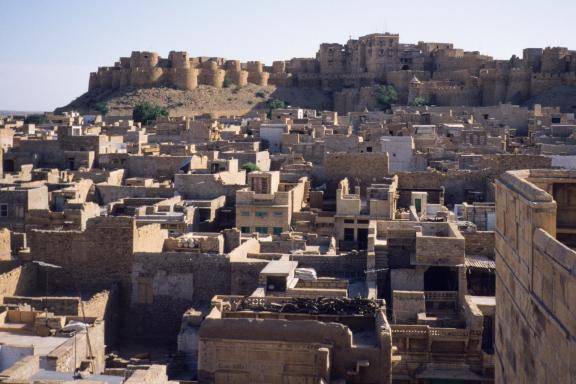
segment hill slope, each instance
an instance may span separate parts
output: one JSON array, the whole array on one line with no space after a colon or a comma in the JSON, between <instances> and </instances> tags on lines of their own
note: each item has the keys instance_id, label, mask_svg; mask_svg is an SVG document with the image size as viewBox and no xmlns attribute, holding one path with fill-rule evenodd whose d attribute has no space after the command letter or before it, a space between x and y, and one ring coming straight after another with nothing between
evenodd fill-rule
<instances>
[{"instance_id":1,"label":"hill slope","mask_svg":"<svg viewBox=\"0 0 576 384\"><path fill-rule=\"evenodd\" d=\"M171 115L197 115L209 113L215 116L230 115L242 115L254 110L267 110L267 100L278 99L284 101L289 105L307 108L332 109L332 95L318 89L293 87L287 88L278 88L273 86L261 87L251 84L244 87L217 88L203 85L191 91L187 91L164 87L132 89L110 92L88 92L79 97L66 106L56 109L57 112L73 110L83 113L91 113L96 103L105 102L110 110L108 116L126 116L131 115L133 107L140 102L146 101L169 108Z\"/></svg>"}]
</instances>

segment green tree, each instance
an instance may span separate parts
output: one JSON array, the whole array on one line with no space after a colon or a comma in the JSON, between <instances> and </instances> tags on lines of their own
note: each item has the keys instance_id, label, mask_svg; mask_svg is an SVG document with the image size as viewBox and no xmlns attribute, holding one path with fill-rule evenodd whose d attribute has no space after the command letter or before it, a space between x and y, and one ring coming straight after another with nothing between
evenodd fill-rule
<instances>
[{"instance_id":1,"label":"green tree","mask_svg":"<svg viewBox=\"0 0 576 384\"><path fill-rule=\"evenodd\" d=\"M418 106L416 107L423 106L428 105L428 104L427 100L423 97L416 97L408 104L411 106Z\"/></svg>"},{"instance_id":2,"label":"green tree","mask_svg":"<svg viewBox=\"0 0 576 384\"><path fill-rule=\"evenodd\" d=\"M241 168L247 171L247 173L258 171L260 170L258 166L255 163L251 162L246 162L248 163L244 163Z\"/></svg>"},{"instance_id":3,"label":"green tree","mask_svg":"<svg viewBox=\"0 0 576 384\"><path fill-rule=\"evenodd\" d=\"M33 124L37 125L44 124L48 122L48 120L45 115L41 114L33 114L26 116L24 123L28 124Z\"/></svg>"},{"instance_id":4,"label":"green tree","mask_svg":"<svg viewBox=\"0 0 576 384\"><path fill-rule=\"evenodd\" d=\"M233 84L231 79L225 78L223 82L223 86L224 88L228 88Z\"/></svg>"},{"instance_id":5,"label":"green tree","mask_svg":"<svg viewBox=\"0 0 576 384\"><path fill-rule=\"evenodd\" d=\"M95 110L104 116L108 114L109 110L109 109L108 105L104 102L99 102L94 105L94 110Z\"/></svg>"},{"instance_id":6,"label":"green tree","mask_svg":"<svg viewBox=\"0 0 576 384\"><path fill-rule=\"evenodd\" d=\"M391 109L392 104L396 103L398 100L398 94L395 88L391 85L381 85L376 88L376 98L379 104L383 110L387 110Z\"/></svg>"},{"instance_id":7,"label":"green tree","mask_svg":"<svg viewBox=\"0 0 576 384\"><path fill-rule=\"evenodd\" d=\"M277 99L275 99L268 102L268 105L271 110L285 108L286 105L284 101Z\"/></svg>"},{"instance_id":8,"label":"green tree","mask_svg":"<svg viewBox=\"0 0 576 384\"><path fill-rule=\"evenodd\" d=\"M274 99L272 100L268 100L267 104L268 104L269 109L267 113L268 120L269 118L270 120L272 116L272 112L274 109L278 109L285 108L286 105L284 101L278 99Z\"/></svg>"},{"instance_id":9,"label":"green tree","mask_svg":"<svg viewBox=\"0 0 576 384\"><path fill-rule=\"evenodd\" d=\"M259 98L262 98L263 99L267 97L267 93L264 91L259 91L255 93L255 96Z\"/></svg>"},{"instance_id":10,"label":"green tree","mask_svg":"<svg viewBox=\"0 0 576 384\"><path fill-rule=\"evenodd\" d=\"M134 107L132 116L133 116L134 121L144 123L155 120L160 117L165 117L169 115L169 113L167 109L161 106L147 102L141 102Z\"/></svg>"}]
</instances>

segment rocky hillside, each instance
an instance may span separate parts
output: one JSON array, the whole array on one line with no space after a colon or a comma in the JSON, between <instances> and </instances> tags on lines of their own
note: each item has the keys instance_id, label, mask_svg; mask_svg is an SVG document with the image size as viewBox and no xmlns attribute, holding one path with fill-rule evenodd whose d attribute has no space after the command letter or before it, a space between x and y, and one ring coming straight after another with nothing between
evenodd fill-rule
<instances>
[{"instance_id":1,"label":"rocky hillside","mask_svg":"<svg viewBox=\"0 0 576 384\"><path fill-rule=\"evenodd\" d=\"M215 116L230 115L242 115L254 110L268 110L267 104L269 100L279 99L289 105L307 108L326 109L332 109L332 95L321 90L294 87L286 88L278 88L274 86L261 87L251 84L241 88L234 86L226 88L218 88L207 86L200 86L195 90L187 91L163 87L153 88L130 89L111 92L88 92L79 97L66 106L56 109L57 112L73 110L83 113L93 113L96 103L105 102L109 109L109 116L126 116L131 115L133 107L139 103L145 101L157 104L168 108L171 115L190 115L211 114Z\"/></svg>"}]
</instances>

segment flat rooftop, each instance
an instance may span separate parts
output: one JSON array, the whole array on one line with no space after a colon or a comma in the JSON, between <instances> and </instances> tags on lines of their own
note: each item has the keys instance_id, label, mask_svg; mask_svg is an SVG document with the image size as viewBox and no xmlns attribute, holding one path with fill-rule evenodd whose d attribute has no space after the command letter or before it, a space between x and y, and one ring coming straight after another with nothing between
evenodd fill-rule
<instances>
[{"instance_id":1,"label":"flat rooftop","mask_svg":"<svg viewBox=\"0 0 576 384\"><path fill-rule=\"evenodd\" d=\"M273 260L264 267L261 272L262 275L283 276L287 276L298 266L298 262L294 261L282 260Z\"/></svg>"},{"instance_id":2,"label":"flat rooftop","mask_svg":"<svg viewBox=\"0 0 576 384\"><path fill-rule=\"evenodd\" d=\"M373 318L379 310L384 307L383 301L363 298L331 298L321 297L315 298L269 297L257 297L227 296L215 296L215 299L222 303L226 302L231 304L229 308L220 308L224 312L229 314L236 313L242 313L246 314L250 312L255 313L263 312L272 313L283 313L346 317L358 317Z\"/></svg>"},{"instance_id":3,"label":"flat rooftop","mask_svg":"<svg viewBox=\"0 0 576 384\"><path fill-rule=\"evenodd\" d=\"M49 380L50 382L54 381L71 382L73 381L78 382L85 382L94 383L94 382L110 384L120 384L124 382L124 378L120 376L102 375L92 375L84 379L80 379L74 378L73 373L65 372L50 371L40 370L30 377L30 379L35 380Z\"/></svg>"},{"instance_id":4,"label":"flat rooftop","mask_svg":"<svg viewBox=\"0 0 576 384\"><path fill-rule=\"evenodd\" d=\"M70 339L67 337L63 337L51 336L43 337L25 333L20 331L16 332L4 331L0 331L0 345L6 345L26 347L34 346L34 355L46 355Z\"/></svg>"}]
</instances>

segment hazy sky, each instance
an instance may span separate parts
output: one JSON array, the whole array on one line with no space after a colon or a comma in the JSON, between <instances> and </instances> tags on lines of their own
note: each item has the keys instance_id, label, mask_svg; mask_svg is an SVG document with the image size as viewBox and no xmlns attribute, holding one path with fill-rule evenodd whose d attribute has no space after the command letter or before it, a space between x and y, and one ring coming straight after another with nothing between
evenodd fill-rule
<instances>
[{"instance_id":1,"label":"hazy sky","mask_svg":"<svg viewBox=\"0 0 576 384\"><path fill-rule=\"evenodd\" d=\"M389 31L399 33L403 44L420 41L453 42L456 47L480 51L500 59L507 59L513 54L521 55L523 47L565 46L576 49L576 0L423 0L401 1L375 0L215 0L211 1L157 0L0 0L0 110L49 110L66 104L87 90L89 74L100 66L110 66L121 56L128 56L132 50L153 50L165 57L170 50L186 50L193 56L214 56L246 60L260 60L270 64L273 60L297 57L313 57L322 42L345 42L351 36L355 38L368 33Z\"/></svg>"}]
</instances>

